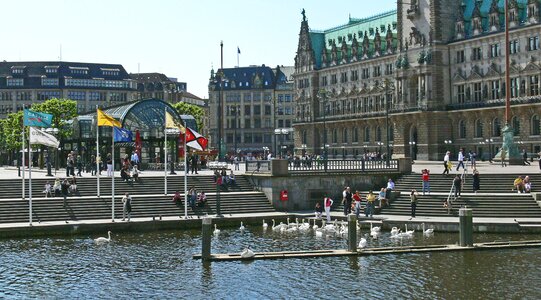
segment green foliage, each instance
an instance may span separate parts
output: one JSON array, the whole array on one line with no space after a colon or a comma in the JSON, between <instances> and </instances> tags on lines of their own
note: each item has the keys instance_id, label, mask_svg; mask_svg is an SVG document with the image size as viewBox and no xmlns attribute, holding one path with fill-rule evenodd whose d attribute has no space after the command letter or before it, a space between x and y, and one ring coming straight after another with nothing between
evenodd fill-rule
<instances>
[{"instance_id":1,"label":"green foliage","mask_svg":"<svg viewBox=\"0 0 541 300\"><path fill-rule=\"evenodd\" d=\"M22 146L22 141L21 136L23 112L19 111L20 112L12 113L8 114L6 118L2 120L0 124L1 140L3 148L11 150L16 149L20 149Z\"/></svg>"},{"instance_id":2,"label":"green foliage","mask_svg":"<svg viewBox=\"0 0 541 300\"><path fill-rule=\"evenodd\" d=\"M191 104L183 102L179 102L172 105L179 114L186 115L192 115L196 120L198 127L199 132L202 132L203 128L203 122L204 110L198 106Z\"/></svg>"},{"instance_id":3,"label":"green foliage","mask_svg":"<svg viewBox=\"0 0 541 300\"><path fill-rule=\"evenodd\" d=\"M60 99L54 98L41 103L37 103L32 105L31 110L48 113L53 115L53 119L52 122L54 127L59 129L59 137L65 138L69 136L71 132L71 128L67 128L66 121L73 119L77 116L77 102L73 100L65 99Z\"/></svg>"}]
</instances>

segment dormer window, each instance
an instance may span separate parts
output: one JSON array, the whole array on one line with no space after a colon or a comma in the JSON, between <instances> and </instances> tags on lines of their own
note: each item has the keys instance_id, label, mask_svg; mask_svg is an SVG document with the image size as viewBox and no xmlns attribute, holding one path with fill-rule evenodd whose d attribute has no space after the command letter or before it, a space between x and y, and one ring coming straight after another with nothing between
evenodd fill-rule
<instances>
[{"instance_id":1,"label":"dormer window","mask_svg":"<svg viewBox=\"0 0 541 300\"><path fill-rule=\"evenodd\" d=\"M14 66L11 68L12 74L23 74L26 67L24 66Z\"/></svg>"},{"instance_id":2,"label":"dormer window","mask_svg":"<svg viewBox=\"0 0 541 300\"><path fill-rule=\"evenodd\" d=\"M88 75L88 70L90 70L86 67L69 67L71 74L84 75Z\"/></svg>"},{"instance_id":3,"label":"dormer window","mask_svg":"<svg viewBox=\"0 0 541 300\"><path fill-rule=\"evenodd\" d=\"M45 73L50 74L56 74L58 71L59 66L46 66L44 67L45 69Z\"/></svg>"},{"instance_id":4,"label":"dormer window","mask_svg":"<svg viewBox=\"0 0 541 300\"><path fill-rule=\"evenodd\" d=\"M120 70L119 69L115 69L102 68L101 67L102 75L107 76L118 76L120 72Z\"/></svg>"}]
</instances>

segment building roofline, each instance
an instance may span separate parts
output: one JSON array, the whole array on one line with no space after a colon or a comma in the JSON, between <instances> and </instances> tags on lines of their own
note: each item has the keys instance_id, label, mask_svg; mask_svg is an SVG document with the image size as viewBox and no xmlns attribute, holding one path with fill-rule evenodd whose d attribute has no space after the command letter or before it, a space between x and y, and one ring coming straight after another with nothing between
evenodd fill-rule
<instances>
[{"instance_id":1,"label":"building roofline","mask_svg":"<svg viewBox=\"0 0 541 300\"><path fill-rule=\"evenodd\" d=\"M395 9L368 17L364 18L349 18L349 22L345 24L334 27L324 30L312 30L312 29L308 32L313 33L329 33L334 31L338 31L353 25L356 25L360 23L364 23L374 21L381 18L387 17L392 15L397 14L397 10Z\"/></svg>"}]
</instances>

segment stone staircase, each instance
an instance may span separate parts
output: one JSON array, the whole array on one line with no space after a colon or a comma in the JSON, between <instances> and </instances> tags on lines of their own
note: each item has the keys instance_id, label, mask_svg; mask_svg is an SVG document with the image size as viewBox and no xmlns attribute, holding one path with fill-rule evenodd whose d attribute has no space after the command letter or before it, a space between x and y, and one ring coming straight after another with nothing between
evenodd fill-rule
<instances>
[{"instance_id":1,"label":"stone staircase","mask_svg":"<svg viewBox=\"0 0 541 300\"><path fill-rule=\"evenodd\" d=\"M101 180L101 197L96 197L95 178L78 179L79 195L67 197L67 206L63 208L63 197L57 197L43 198L42 187L45 183L46 179L39 179L33 180L34 190L38 191L33 198L33 222L111 219L112 211L110 189L111 179ZM122 216L122 206L121 199L124 192L130 192L133 198L132 209L132 218L156 218L168 216L184 216L184 204L178 206L173 203L171 195L163 196L163 178L157 177L143 178L142 183L136 183L132 186L124 182L115 182L115 218L119 220ZM253 187L245 177L237 175L237 186L224 189L220 192L221 213L225 215L231 214L276 212L263 192L254 191ZM29 216L29 207L28 200L22 200L20 194L21 180L0 180L0 188L10 190L10 200L3 192L0 201L0 223L28 222ZM189 187L193 186L200 191L205 191L207 195L207 203L205 207L193 210L188 206L188 216L200 216L216 214L216 189L212 176L189 176ZM168 177L168 192L172 193L177 189L182 191L184 186L183 177Z\"/></svg>"}]
</instances>

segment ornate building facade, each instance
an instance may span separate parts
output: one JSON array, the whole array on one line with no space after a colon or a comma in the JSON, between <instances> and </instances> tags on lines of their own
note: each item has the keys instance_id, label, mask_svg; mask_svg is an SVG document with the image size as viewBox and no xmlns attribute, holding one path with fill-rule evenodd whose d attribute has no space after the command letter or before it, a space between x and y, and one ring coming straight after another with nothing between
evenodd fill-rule
<instances>
[{"instance_id":1,"label":"ornate building facade","mask_svg":"<svg viewBox=\"0 0 541 300\"><path fill-rule=\"evenodd\" d=\"M354 157L366 151L392 152L393 157L440 160L447 149L457 154L459 148L477 151L482 157L493 156L501 143L501 129L504 125L505 83L504 0L413 0L408 3L398 2L396 10L364 19L350 18L347 24L322 31L310 30L304 11L295 63L295 147L297 152L324 153L326 148L329 157ZM510 0L511 92L511 124L515 131L514 141L529 152L538 152L540 148L541 84L540 16L541 0Z\"/></svg>"}]
</instances>

